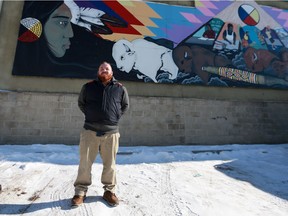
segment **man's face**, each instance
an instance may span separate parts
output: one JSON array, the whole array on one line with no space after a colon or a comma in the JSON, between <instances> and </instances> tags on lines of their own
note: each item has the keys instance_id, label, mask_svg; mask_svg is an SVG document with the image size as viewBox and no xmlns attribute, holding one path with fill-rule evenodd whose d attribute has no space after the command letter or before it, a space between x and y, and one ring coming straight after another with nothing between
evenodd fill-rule
<instances>
[{"instance_id":1,"label":"man's face","mask_svg":"<svg viewBox=\"0 0 288 216\"><path fill-rule=\"evenodd\" d=\"M113 75L113 72L110 64L106 63L102 63L99 68L98 71L98 77L102 82L106 82L111 80Z\"/></svg>"},{"instance_id":2,"label":"man's face","mask_svg":"<svg viewBox=\"0 0 288 216\"><path fill-rule=\"evenodd\" d=\"M72 28L70 21L72 17L70 10L64 3L52 13L47 21L44 26L44 33L50 50L54 55L54 56L59 58L64 56L66 52L66 50L70 48L70 39L74 36Z\"/></svg>"},{"instance_id":3,"label":"man's face","mask_svg":"<svg viewBox=\"0 0 288 216\"><path fill-rule=\"evenodd\" d=\"M229 26L228 28L228 32L231 34L233 31L233 26Z\"/></svg>"}]
</instances>

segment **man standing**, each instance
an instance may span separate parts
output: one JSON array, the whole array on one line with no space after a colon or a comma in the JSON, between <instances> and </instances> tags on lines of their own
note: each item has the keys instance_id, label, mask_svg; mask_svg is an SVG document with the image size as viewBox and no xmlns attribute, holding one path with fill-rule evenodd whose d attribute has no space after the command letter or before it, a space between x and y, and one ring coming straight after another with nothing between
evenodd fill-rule
<instances>
[{"instance_id":1,"label":"man standing","mask_svg":"<svg viewBox=\"0 0 288 216\"><path fill-rule=\"evenodd\" d=\"M103 185L104 193L103 198L109 205L114 206L118 205L119 201L115 194L116 180L116 172L115 168L116 164L116 155L118 150L120 133L119 135L118 123L121 117L129 108L129 100L128 93L125 87L121 84L113 77L113 73L111 65L107 62L103 62L98 69L97 79L91 82L87 83L83 86L78 99L78 106L85 116L84 129L81 131L79 149L80 153L80 161L77 178L74 184L75 190L75 194L71 202L72 207L76 207L84 202L88 188L92 184L91 177L91 171L92 165L95 160L99 151L103 162L103 167L101 181Z\"/></svg>"}]
</instances>

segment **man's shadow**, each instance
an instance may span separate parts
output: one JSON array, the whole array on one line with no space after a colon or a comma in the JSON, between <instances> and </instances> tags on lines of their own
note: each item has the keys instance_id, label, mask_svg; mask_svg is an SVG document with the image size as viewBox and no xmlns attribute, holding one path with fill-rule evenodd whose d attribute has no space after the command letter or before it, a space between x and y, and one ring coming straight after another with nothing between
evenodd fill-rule
<instances>
[{"instance_id":1,"label":"man's shadow","mask_svg":"<svg viewBox=\"0 0 288 216\"><path fill-rule=\"evenodd\" d=\"M76 209L78 208L71 208L71 199L60 199L60 200L48 202L39 202L39 203L36 201L31 203L25 204L0 204L0 214L15 215L34 212L44 209L61 209L61 211L66 211ZM87 197L84 202L84 206L86 204L99 202L104 204L105 205L110 208L112 208L112 207L108 205L105 201L102 196L87 196ZM78 207L81 208L81 207L82 206Z\"/></svg>"}]
</instances>

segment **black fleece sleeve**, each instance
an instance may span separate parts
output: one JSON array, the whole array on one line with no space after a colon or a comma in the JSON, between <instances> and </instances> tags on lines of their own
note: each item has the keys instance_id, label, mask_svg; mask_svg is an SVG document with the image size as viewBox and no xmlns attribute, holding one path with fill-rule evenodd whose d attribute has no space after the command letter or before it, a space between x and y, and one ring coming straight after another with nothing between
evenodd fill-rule
<instances>
[{"instance_id":1,"label":"black fleece sleeve","mask_svg":"<svg viewBox=\"0 0 288 216\"><path fill-rule=\"evenodd\" d=\"M123 93L122 97L121 106L122 116L129 108L129 97L127 89L123 86L122 85L123 89Z\"/></svg>"},{"instance_id":2,"label":"black fleece sleeve","mask_svg":"<svg viewBox=\"0 0 288 216\"><path fill-rule=\"evenodd\" d=\"M78 106L83 113L85 114L85 88L86 90L85 86L84 84L79 95L78 100Z\"/></svg>"}]
</instances>

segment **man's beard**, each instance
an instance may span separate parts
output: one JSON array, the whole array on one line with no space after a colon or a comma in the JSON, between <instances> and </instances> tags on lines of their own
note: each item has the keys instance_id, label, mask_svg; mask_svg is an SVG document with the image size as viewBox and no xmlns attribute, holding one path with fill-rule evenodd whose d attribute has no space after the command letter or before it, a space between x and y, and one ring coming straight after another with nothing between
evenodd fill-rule
<instances>
[{"instance_id":1,"label":"man's beard","mask_svg":"<svg viewBox=\"0 0 288 216\"><path fill-rule=\"evenodd\" d=\"M98 74L98 76L99 80L104 83L106 83L110 81L112 79L113 75L112 74L104 73L100 74L102 75Z\"/></svg>"}]
</instances>

